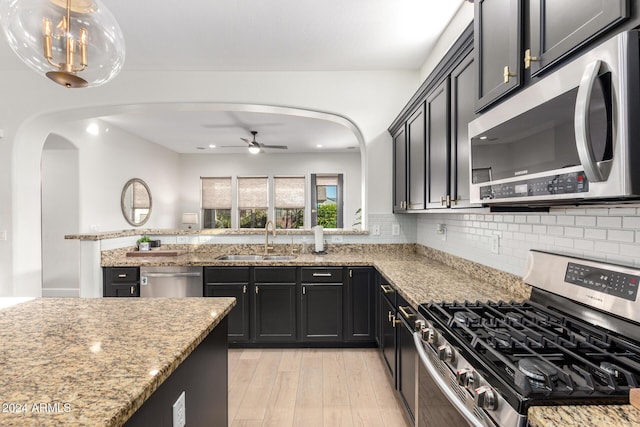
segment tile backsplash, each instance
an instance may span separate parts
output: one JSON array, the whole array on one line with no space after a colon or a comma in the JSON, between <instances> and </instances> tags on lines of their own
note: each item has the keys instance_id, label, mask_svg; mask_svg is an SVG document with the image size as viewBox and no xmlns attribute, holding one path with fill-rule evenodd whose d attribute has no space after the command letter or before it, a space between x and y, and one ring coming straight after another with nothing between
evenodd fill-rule
<instances>
[{"instance_id":1,"label":"tile backsplash","mask_svg":"<svg viewBox=\"0 0 640 427\"><path fill-rule=\"evenodd\" d=\"M417 217L417 243L437 249L517 275L523 275L527 253L531 248L564 253L640 267L640 207L632 205L621 207L607 207L553 208L547 213L472 213L422 214Z\"/></svg>"}]
</instances>

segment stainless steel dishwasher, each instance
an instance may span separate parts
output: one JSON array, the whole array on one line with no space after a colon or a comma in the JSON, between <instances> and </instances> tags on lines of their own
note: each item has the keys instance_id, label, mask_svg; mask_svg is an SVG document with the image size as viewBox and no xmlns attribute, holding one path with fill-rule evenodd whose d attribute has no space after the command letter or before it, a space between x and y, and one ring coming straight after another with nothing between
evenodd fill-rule
<instances>
[{"instance_id":1,"label":"stainless steel dishwasher","mask_svg":"<svg viewBox=\"0 0 640 427\"><path fill-rule=\"evenodd\" d=\"M140 297L203 297L203 290L202 267L175 267L140 267Z\"/></svg>"}]
</instances>

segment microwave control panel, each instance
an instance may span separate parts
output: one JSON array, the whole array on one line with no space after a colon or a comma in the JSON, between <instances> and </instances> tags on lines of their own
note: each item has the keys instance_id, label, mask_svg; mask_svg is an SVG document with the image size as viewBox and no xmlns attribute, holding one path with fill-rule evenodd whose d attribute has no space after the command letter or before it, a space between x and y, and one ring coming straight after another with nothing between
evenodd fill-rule
<instances>
[{"instance_id":1,"label":"microwave control panel","mask_svg":"<svg viewBox=\"0 0 640 427\"><path fill-rule=\"evenodd\" d=\"M483 200L500 199L532 196L536 196L583 193L589 191L589 185L588 180L584 172L575 172L573 173L563 174L499 184L493 184L480 187L480 198Z\"/></svg>"},{"instance_id":2,"label":"microwave control panel","mask_svg":"<svg viewBox=\"0 0 640 427\"><path fill-rule=\"evenodd\" d=\"M614 295L628 300L635 301L638 293L638 287L640 283L640 277L633 275L569 262L565 277L565 282L577 285L604 293Z\"/></svg>"}]
</instances>

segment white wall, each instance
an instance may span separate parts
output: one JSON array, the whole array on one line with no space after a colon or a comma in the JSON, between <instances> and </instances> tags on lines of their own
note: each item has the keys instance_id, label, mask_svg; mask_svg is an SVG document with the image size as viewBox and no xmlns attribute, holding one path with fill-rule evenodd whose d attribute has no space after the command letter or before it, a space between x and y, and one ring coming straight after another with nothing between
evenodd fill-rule
<instances>
[{"instance_id":1,"label":"white wall","mask_svg":"<svg viewBox=\"0 0 640 427\"><path fill-rule=\"evenodd\" d=\"M231 176L264 176L293 175L306 176L308 184L310 173L344 173L344 227L349 229L355 218L355 212L361 205L361 166L359 153L329 153L295 154L280 153L274 154L265 153L260 155L238 154L226 154L182 155L180 159L181 181L181 194L180 205L184 212L200 212L200 177Z\"/></svg>"},{"instance_id":2,"label":"white wall","mask_svg":"<svg viewBox=\"0 0 640 427\"><path fill-rule=\"evenodd\" d=\"M80 245L78 241L64 239L65 234L78 234L79 218L79 158L77 149L73 144L52 134L45 144L42 155L42 251L43 267L42 276L44 296L79 296L79 273Z\"/></svg>"},{"instance_id":3,"label":"white wall","mask_svg":"<svg viewBox=\"0 0 640 427\"><path fill-rule=\"evenodd\" d=\"M232 103L282 106L320 111L341 115L351 120L360 131L366 145L374 141L382 147L376 153L390 153L391 139L386 129L416 89L417 72L384 71L374 72L143 72L126 71L126 65L124 71L113 81L101 87L68 91L25 69L17 71L3 71L0 80L0 125L6 132L0 143L0 230L6 226L9 240L0 242L0 295L38 295L41 285L41 268L40 251L40 173L39 162L43 143L49 133L62 123L125 111L133 112L159 105L177 105L181 108L205 107L212 103ZM374 171L379 182L389 183L366 192L378 211L391 212L391 167ZM130 228L108 222L118 217L106 214L102 217L98 208L91 213L81 212L82 227L99 222L103 230L109 227ZM99 199L108 194L94 196L95 203L101 203ZM95 152L108 157L107 150ZM100 159L97 154L93 159L95 165ZM380 159L374 159L373 163L385 163ZM81 184L81 196L84 191L85 184Z\"/></svg>"}]
</instances>

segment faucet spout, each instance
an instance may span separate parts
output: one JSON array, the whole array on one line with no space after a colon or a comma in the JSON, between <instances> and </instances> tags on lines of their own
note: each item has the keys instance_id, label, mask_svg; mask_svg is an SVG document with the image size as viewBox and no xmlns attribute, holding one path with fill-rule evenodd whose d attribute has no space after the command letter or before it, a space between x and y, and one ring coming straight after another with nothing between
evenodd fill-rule
<instances>
[{"instance_id":1,"label":"faucet spout","mask_svg":"<svg viewBox=\"0 0 640 427\"><path fill-rule=\"evenodd\" d=\"M275 240L276 234L276 229L274 224L272 220L268 220L265 225L265 255L268 255L269 251L273 249L273 248L274 247L269 245L269 226L271 226L272 234Z\"/></svg>"}]
</instances>

